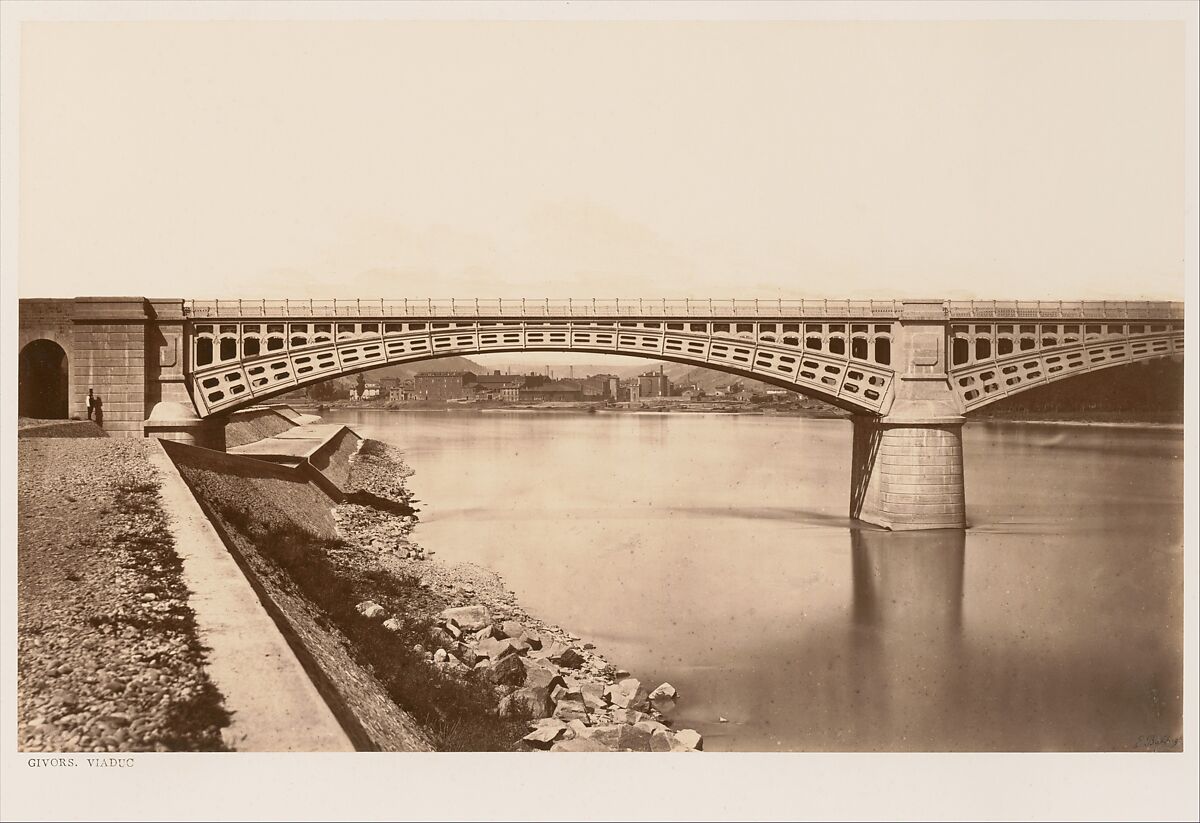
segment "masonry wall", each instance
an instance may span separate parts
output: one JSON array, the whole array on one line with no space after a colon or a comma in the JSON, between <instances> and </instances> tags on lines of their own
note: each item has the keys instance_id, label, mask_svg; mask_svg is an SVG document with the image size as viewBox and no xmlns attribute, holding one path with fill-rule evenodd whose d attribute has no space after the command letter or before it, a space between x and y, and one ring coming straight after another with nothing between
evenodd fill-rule
<instances>
[{"instance_id":1,"label":"masonry wall","mask_svg":"<svg viewBox=\"0 0 1200 823\"><path fill-rule=\"evenodd\" d=\"M961 434L962 424L928 425L895 425L857 416L854 420L854 455L851 496L851 516L895 530L942 528L962 528L965 524L965 496Z\"/></svg>"},{"instance_id":2,"label":"masonry wall","mask_svg":"<svg viewBox=\"0 0 1200 823\"><path fill-rule=\"evenodd\" d=\"M142 437L142 423L147 416L146 399L146 321L111 321L77 322L74 333L74 350L70 360L72 394L70 407L72 415L86 416L85 398L89 387L102 399L104 419L103 428L112 436Z\"/></svg>"}]
</instances>

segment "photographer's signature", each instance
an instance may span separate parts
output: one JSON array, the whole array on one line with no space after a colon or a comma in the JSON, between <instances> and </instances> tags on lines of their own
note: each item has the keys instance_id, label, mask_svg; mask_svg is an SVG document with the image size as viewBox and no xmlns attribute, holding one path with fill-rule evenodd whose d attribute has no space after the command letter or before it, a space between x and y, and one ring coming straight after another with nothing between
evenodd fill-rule
<instances>
[{"instance_id":1,"label":"photographer's signature","mask_svg":"<svg viewBox=\"0 0 1200 823\"><path fill-rule=\"evenodd\" d=\"M1140 751L1165 752L1182 751L1183 736L1159 735L1140 735L1136 740L1135 748Z\"/></svg>"}]
</instances>

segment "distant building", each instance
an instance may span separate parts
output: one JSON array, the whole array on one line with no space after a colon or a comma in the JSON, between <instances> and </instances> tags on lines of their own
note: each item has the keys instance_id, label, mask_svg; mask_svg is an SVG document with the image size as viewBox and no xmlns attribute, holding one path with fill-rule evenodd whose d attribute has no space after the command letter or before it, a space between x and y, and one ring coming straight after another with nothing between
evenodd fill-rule
<instances>
[{"instance_id":1,"label":"distant building","mask_svg":"<svg viewBox=\"0 0 1200 823\"><path fill-rule=\"evenodd\" d=\"M583 392L579 384L571 381L551 381L535 386L526 386L519 389L518 396L521 402L559 402L578 401L583 399Z\"/></svg>"},{"instance_id":2,"label":"distant building","mask_svg":"<svg viewBox=\"0 0 1200 823\"><path fill-rule=\"evenodd\" d=\"M412 380L406 381L394 380L388 387L387 394L389 402L406 402L412 400L417 399L413 381Z\"/></svg>"},{"instance_id":3,"label":"distant building","mask_svg":"<svg viewBox=\"0 0 1200 823\"><path fill-rule=\"evenodd\" d=\"M616 399L618 391L619 380L615 375L607 374L596 374L579 381L585 398L595 398Z\"/></svg>"},{"instance_id":4,"label":"distant building","mask_svg":"<svg viewBox=\"0 0 1200 823\"><path fill-rule=\"evenodd\" d=\"M522 384L522 376L502 374L499 370L494 370L492 374L476 376L472 388L476 399L497 400L504 399L504 389L518 389Z\"/></svg>"},{"instance_id":5,"label":"distant building","mask_svg":"<svg viewBox=\"0 0 1200 823\"><path fill-rule=\"evenodd\" d=\"M665 375L661 368L657 371L651 371L644 373L638 377L640 395L644 398L649 397L666 397L671 395L673 389L671 382Z\"/></svg>"},{"instance_id":6,"label":"distant building","mask_svg":"<svg viewBox=\"0 0 1200 823\"><path fill-rule=\"evenodd\" d=\"M419 399L431 401L443 401L467 399L472 393L469 387L475 380L474 373L466 371L456 372L430 372L418 373L414 378L414 393Z\"/></svg>"},{"instance_id":7,"label":"distant building","mask_svg":"<svg viewBox=\"0 0 1200 823\"><path fill-rule=\"evenodd\" d=\"M378 398L381 394L381 387L379 383L366 383L363 388L362 396L357 399L366 400Z\"/></svg>"}]
</instances>

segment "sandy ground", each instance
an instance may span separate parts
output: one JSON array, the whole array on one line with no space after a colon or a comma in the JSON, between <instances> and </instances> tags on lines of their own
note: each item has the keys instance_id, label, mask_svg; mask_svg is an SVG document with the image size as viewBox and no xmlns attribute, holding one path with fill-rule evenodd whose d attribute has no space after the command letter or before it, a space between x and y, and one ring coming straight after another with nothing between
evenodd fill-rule
<instances>
[{"instance_id":1,"label":"sandy ground","mask_svg":"<svg viewBox=\"0 0 1200 823\"><path fill-rule=\"evenodd\" d=\"M28 437L20 440L18 463L18 739L22 751L126 751L219 750L225 717L218 694L202 670L203 657L170 535L158 504L158 478L145 457L153 441L94 437L83 439ZM95 428L85 422L75 428Z\"/></svg>"}]
</instances>

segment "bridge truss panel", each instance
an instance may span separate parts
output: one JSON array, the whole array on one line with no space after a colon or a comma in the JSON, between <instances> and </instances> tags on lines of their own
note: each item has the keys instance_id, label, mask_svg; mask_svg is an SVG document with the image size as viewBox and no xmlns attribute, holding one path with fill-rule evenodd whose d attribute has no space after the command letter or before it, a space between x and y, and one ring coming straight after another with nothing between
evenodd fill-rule
<instances>
[{"instance_id":1,"label":"bridge truss panel","mask_svg":"<svg viewBox=\"0 0 1200 823\"><path fill-rule=\"evenodd\" d=\"M305 322L292 318L193 320L190 325L192 393L201 416L228 411L307 384L384 365L423 361L438 357L520 351L580 351L638 356L697 365L756 379L815 396L858 413L884 414L892 397L891 342L894 336L894 320L855 322L851 317L836 320L724 318L720 321L690 317L648 319L556 317L533 321L504 318L459 318L442 315L428 320L396 317L370 320L325 316Z\"/></svg>"},{"instance_id":2,"label":"bridge truss panel","mask_svg":"<svg viewBox=\"0 0 1200 823\"><path fill-rule=\"evenodd\" d=\"M964 411L971 412L1005 397L1052 382L1092 371L1146 359L1184 354L1184 327L1181 321L1152 320L1148 322L1101 322L1094 314L1086 321L1050 323L1040 322L993 323L989 322L952 323L949 328L950 383Z\"/></svg>"}]
</instances>

